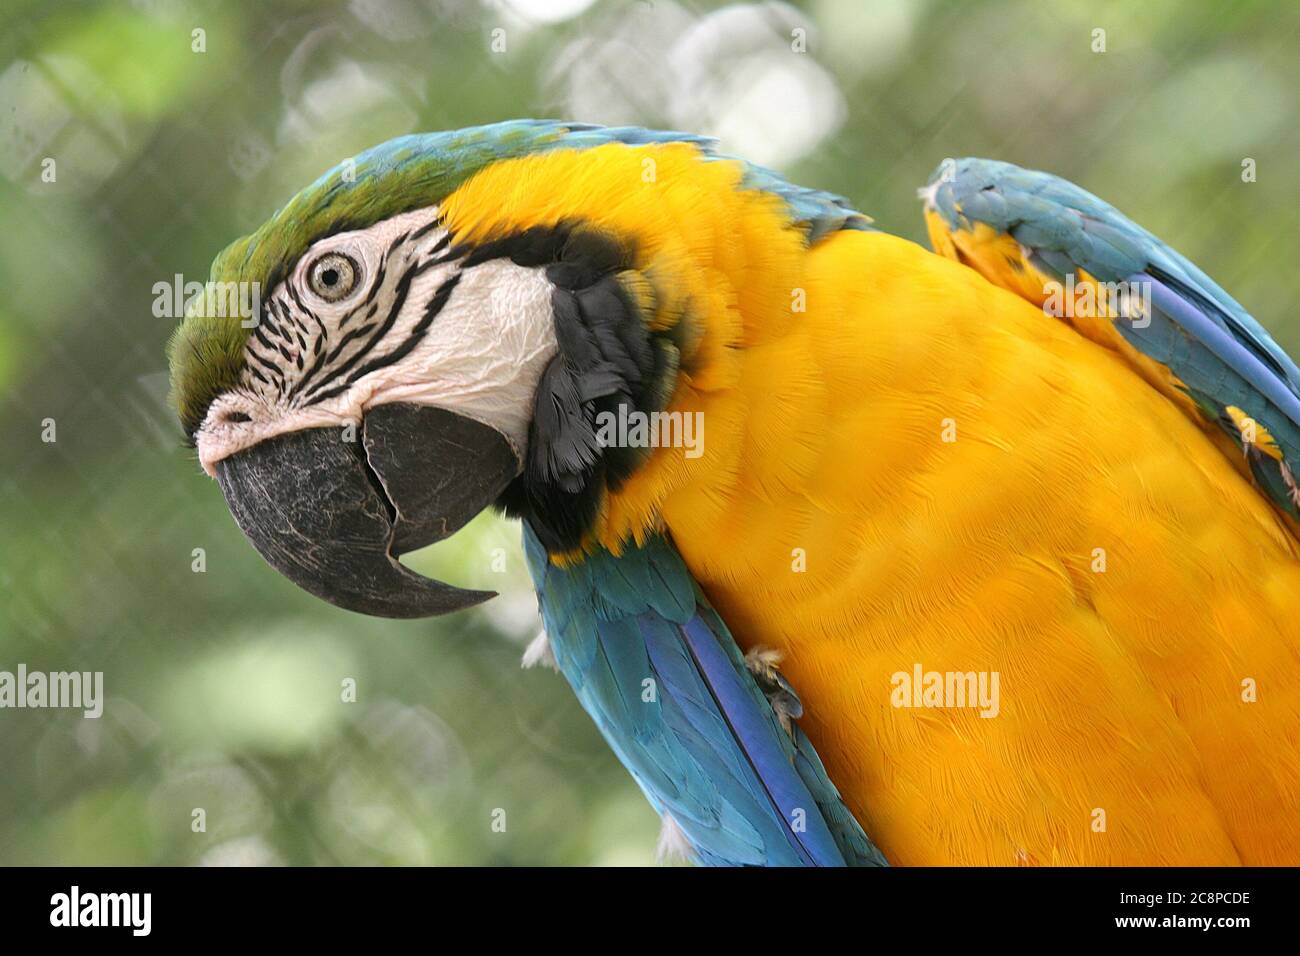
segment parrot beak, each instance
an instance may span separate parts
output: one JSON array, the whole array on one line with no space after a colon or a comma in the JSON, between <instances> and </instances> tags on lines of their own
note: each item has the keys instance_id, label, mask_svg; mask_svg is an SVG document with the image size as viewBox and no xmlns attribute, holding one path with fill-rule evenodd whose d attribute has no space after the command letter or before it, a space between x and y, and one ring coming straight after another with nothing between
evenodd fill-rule
<instances>
[{"instance_id":1,"label":"parrot beak","mask_svg":"<svg viewBox=\"0 0 1300 956\"><path fill-rule=\"evenodd\" d=\"M269 564L305 590L342 608L374 616L412 618L444 614L476 605L494 596L496 592L459 589L421 576L400 565L395 557L450 536L500 495L523 468L519 457L503 435L486 425L444 409L403 403L379 405L367 413L355 441L347 441L338 427L306 429L277 436L225 458L216 464L216 475L231 513L247 538Z\"/></svg>"}]
</instances>

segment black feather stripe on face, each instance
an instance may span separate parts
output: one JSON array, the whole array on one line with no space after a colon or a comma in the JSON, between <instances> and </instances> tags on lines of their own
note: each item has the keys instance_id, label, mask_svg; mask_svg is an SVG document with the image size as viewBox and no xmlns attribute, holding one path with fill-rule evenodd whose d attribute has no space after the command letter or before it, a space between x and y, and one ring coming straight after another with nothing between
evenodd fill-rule
<instances>
[{"instance_id":1,"label":"black feather stripe on face","mask_svg":"<svg viewBox=\"0 0 1300 956\"><path fill-rule=\"evenodd\" d=\"M635 248L613 236L579 224L567 223L548 228L537 227L463 251L466 267L503 257L525 267L543 267L554 287L553 310L558 351L542 374L536 394L525 469L496 503L507 513L527 521L549 552L575 549L595 524L605 492L618 489L648 455L648 448L602 447L596 434L600 413L663 411L673 392L679 363L674 330L651 332L649 315L627 290L626 276L636 271Z\"/></svg>"},{"instance_id":2,"label":"black feather stripe on face","mask_svg":"<svg viewBox=\"0 0 1300 956\"><path fill-rule=\"evenodd\" d=\"M423 250L418 241L443 224L439 217L414 232L404 233L390 240L379 259L366 296L337 319L334 329L340 335L332 345L328 327L307 306L293 283L286 283L285 292L297 307L291 311L281 303L284 319L295 328L301 340L304 320L316 326L309 343L303 341L296 363L301 373L288 392L297 407L319 404L345 392L363 376L400 360L415 348L449 298L460 276L456 273L439 287L414 330L402 341L382 352L407 301L412 284L418 277L450 259L442 254L450 239L446 232ZM382 292L390 292L392 300L378 319ZM390 271L397 277L391 288L386 284ZM306 352L311 351L310 364L306 364Z\"/></svg>"}]
</instances>

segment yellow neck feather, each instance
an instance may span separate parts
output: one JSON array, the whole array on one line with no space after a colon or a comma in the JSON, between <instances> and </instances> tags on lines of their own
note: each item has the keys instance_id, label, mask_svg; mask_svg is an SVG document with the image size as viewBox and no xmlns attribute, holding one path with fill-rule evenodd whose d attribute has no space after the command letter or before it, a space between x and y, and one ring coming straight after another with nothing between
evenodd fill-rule
<instances>
[{"instance_id":1,"label":"yellow neck feather","mask_svg":"<svg viewBox=\"0 0 1300 956\"><path fill-rule=\"evenodd\" d=\"M734 161L706 161L690 143L637 147L613 144L583 151L560 151L497 163L475 176L445 202L446 221L458 241L476 244L533 227L579 221L632 242L637 270L624 286L644 305L653 329L686 322L678 380L669 412L700 416L704 428L702 454L692 458L680 447L656 448L629 481L605 497L595 527L577 553L555 556L562 563L598 546L615 552L661 528L671 500L705 498L728 483L744 459L745 423L754 391L771 393L786 370L772 346L786 339L808 297L799 280L804 256L804 237L777 196L740 188L742 170ZM771 390L761 380L772 375Z\"/></svg>"}]
</instances>

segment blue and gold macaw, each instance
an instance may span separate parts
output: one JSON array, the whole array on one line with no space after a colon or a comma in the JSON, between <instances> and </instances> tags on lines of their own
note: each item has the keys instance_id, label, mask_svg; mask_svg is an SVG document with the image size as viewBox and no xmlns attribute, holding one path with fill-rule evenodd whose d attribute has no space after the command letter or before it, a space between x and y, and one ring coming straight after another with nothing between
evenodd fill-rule
<instances>
[{"instance_id":1,"label":"blue and gold macaw","mask_svg":"<svg viewBox=\"0 0 1300 956\"><path fill-rule=\"evenodd\" d=\"M395 557L448 536L486 506L518 516L554 662L656 810L700 863L788 865L1300 863L1300 564L1295 470L1300 460L1300 371L1246 311L1184 258L1093 196L1052 176L980 159L944 163L922 195L934 252L877 230L842 198L791 184L692 135L546 121L523 121L391 140L331 170L215 260L210 283L172 339L173 398L185 430L245 534L269 563L308 591L350 610L402 618L451 612L491 597L419 577ZM925 675L997 678L995 700L952 700ZM266 293L253 317L219 308L232 283L255 283Z\"/></svg>"}]
</instances>

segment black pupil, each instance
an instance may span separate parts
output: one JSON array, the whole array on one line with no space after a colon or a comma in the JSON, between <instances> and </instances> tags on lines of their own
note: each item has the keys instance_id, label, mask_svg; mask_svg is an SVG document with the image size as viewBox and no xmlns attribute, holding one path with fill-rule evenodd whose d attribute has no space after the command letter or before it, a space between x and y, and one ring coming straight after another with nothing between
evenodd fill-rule
<instances>
[{"instance_id":1,"label":"black pupil","mask_svg":"<svg viewBox=\"0 0 1300 956\"><path fill-rule=\"evenodd\" d=\"M332 287L338 283L339 279L339 273L337 269L329 268L322 272L321 279L325 286Z\"/></svg>"}]
</instances>

